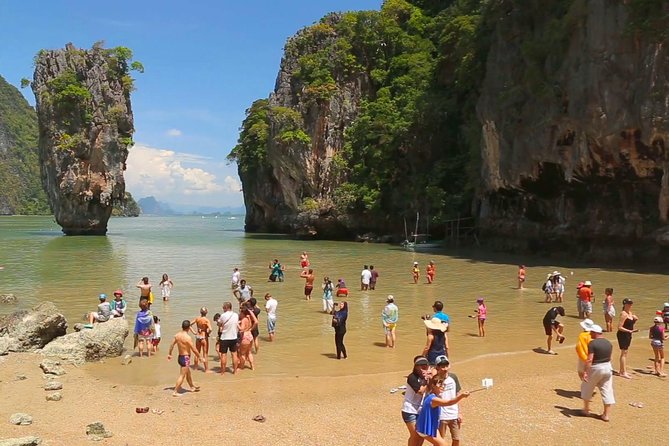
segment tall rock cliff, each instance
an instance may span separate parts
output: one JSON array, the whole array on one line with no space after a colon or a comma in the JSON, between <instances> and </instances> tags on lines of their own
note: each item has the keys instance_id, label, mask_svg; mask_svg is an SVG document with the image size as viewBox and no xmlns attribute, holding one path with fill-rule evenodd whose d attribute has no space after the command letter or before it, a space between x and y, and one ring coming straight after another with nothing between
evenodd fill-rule
<instances>
[{"instance_id":1,"label":"tall rock cliff","mask_svg":"<svg viewBox=\"0 0 669 446\"><path fill-rule=\"evenodd\" d=\"M0 215L27 214L46 214L50 212L48 206L47 199L41 185L38 158L38 130L36 113L17 89L0 76Z\"/></svg>"},{"instance_id":2,"label":"tall rock cliff","mask_svg":"<svg viewBox=\"0 0 669 446\"><path fill-rule=\"evenodd\" d=\"M505 1L500 9L493 35L478 111L483 131L480 203L479 217L483 238L507 248L516 247L542 251L561 250L598 257L615 256L657 255L660 249L656 243L668 245L663 231L656 232L669 219L669 166L666 149L669 139L669 55L664 41L648 29L639 29L636 13L646 14L643 23L650 23L649 11L635 8L639 1L587 0L562 1L553 0L542 2ZM657 9L652 15L667 17L667 6L655 1Z\"/></svg>"},{"instance_id":3,"label":"tall rock cliff","mask_svg":"<svg viewBox=\"0 0 669 446\"><path fill-rule=\"evenodd\" d=\"M106 49L97 43L91 50L78 49L69 43L63 50L40 51L36 58L34 78L32 86L37 102L37 112L39 124L39 150L43 183L57 222L67 235L105 235L114 202L124 200L125 185L123 173L134 128L130 97L134 82L129 74L130 67L142 67L129 62L133 54L125 47Z\"/></svg>"},{"instance_id":4,"label":"tall rock cliff","mask_svg":"<svg viewBox=\"0 0 669 446\"><path fill-rule=\"evenodd\" d=\"M417 211L442 221L468 207L467 190L474 190L466 181L467 165L470 159L469 137L462 134L467 125L463 119L463 110L474 110L469 85L479 69L472 44L479 17L477 9L463 11L458 2L444 14L436 12L432 15L419 5L421 1L387 0L380 11L362 11L328 15L319 22L299 32L287 42L274 92L268 98L256 101L247 111L238 143L229 157L237 163L242 181L246 208L246 230L251 231L280 231L325 238L348 238L371 231L381 235L401 230L404 216L414 219ZM438 57L440 46L457 48L457 58Z\"/></svg>"},{"instance_id":5,"label":"tall rock cliff","mask_svg":"<svg viewBox=\"0 0 669 446\"><path fill-rule=\"evenodd\" d=\"M263 156L252 166L240 165L239 174L244 186L243 191L246 207L246 229L251 232L262 231L297 232L303 231L324 232L333 237L346 233L345 215L337 213L330 200L333 190L342 180L333 165L335 155L343 151L344 131L357 116L361 100L369 91L369 82L365 73L348 74L336 71L328 83L320 83L307 79L300 61L302 57L329 51L339 38L335 27L342 16L333 14L325 18L320 24L304 29L287 42L274 91L267 100L257 101L248 113L260 115L261 122L250 122L248 127L263 125L265 134L262 143Z\"/></svg>"}]
</instances>

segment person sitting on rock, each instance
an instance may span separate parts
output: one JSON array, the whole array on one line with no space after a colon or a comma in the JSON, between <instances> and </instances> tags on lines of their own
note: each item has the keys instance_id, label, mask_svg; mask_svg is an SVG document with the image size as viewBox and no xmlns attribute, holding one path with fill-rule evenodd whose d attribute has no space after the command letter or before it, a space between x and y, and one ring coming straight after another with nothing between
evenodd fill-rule
<instances>
[{"instance_id":1,"label":"person sitting on rock","mask_svg":"<svg viewBox=\"0 0 669 446\"><path fill-rule=\"evenodd\" d=\"M114 317L124 317L127 306L125 299L123 299L123 294L122 290L118 289L118 290L114 291L114 299L111 303L111 307L112 313Z\"/></svg>"},{"instance_id":2,"label":"person sitting on rock","mask_svg":"<svg viewBox=\"0 0 669 446\"><path fill-rule=\"evenodd\" d=\"M109 320L112 315L112 311L111 306L109 302L107 302L107 297L104 293L99 295L99 303L97 312L91 312L88 317L89 324L93 324L95 322L105 322Z\"/></svg>"}]
</instances>

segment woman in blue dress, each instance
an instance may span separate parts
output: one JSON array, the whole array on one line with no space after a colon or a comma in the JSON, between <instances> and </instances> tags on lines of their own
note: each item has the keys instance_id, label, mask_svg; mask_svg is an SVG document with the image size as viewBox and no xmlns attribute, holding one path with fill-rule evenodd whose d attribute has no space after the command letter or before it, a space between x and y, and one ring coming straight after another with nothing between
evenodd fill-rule
<instances>
[{"instance_id":1,"label":"woman in blue dress","mask_svg":"<svg viewBox=\"0 0 669 446\"><path fill-rule=\"evenodd\" d=\"M438 376L434 376L429 381L426 395L416 423L416 432L431 444L439 446L446 446L448 444L439 432L439 417L442 406L448 406L456 404L461 400L469 396L470 392L462 392L453 399L447 400L439 397L444 390L443 379Z\"/></svg>"},{"instance_id":2,"label":"woman in blue dress","mask_svg":"<svg viewBox=\"0 0 669 446\"><path fill-rule=\"evenodd\" d=\"M269 280L273 282L277 281L282 282L284 281L284 267L279 263L278 259L274 259L272 263L268 266L271 271L269 278Z\"/></svg>"}]
</instances>

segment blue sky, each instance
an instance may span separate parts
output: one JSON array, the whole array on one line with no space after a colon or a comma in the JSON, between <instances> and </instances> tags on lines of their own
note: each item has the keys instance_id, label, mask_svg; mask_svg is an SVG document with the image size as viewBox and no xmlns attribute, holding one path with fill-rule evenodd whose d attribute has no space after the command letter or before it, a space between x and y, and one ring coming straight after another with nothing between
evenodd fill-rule
<instances>
[{"instance_id":1,"label":"blue sky","mask_svg":"<svg viewBox=\"0 0 669 446\"><path fill-rule=\"evenodd\" d=\"M137 199L149 195L170 203L219 206L237 206L243 203L235 165L227 165L225 158L236 142L245 111L255 99L267 96L273 89L286 39L300 29L317 21L329 11L380 9L382 0L323 0L169 1L133 1L95 2L79 0L56 0L28 3L17 0L0 0L0 75L18 87L22 77L32 78L34 55L41 49L63 48L67 41L86 49L99 40L104 40L107 47L126 46L133 50L135 58L143 63L146 72L135 76L137 89L132 96L136 131L126 174L127 188ZM23 93L32 105L34 98L30 89L24 89Z\"/></svg>"}]
</instances>

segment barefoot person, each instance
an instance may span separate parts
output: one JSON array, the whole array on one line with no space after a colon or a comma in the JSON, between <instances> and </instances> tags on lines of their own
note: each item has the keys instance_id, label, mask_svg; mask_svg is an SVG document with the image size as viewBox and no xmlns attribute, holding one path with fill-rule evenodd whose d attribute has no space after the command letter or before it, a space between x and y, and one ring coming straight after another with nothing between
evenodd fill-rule
<instances>
[{"instance_id":1,"label":"barefoot person","mask_svg":"<svg viewBox=\"0 0 669 446\"><path fill-rule=\"evenodd\" d=\"M649 330L649 339L651 339L651 345L654 355L654 364L655 374L660 377L664 377L668 376L664 372L664 341L669 335L665 333L665 330L663 326L663 317L657 315L654 319L654 325Z\"/></svg>"},{"instance_id":2,"label":"barefoot person","mask_svg":"<svg viewBox=\"0 0 669 446\"><path fill-rule=\"evenodd\" d=\"M557 320L558 315L564 317L566 312L562 306L556 306L558 307L553 307L547 311L543 319L543 325L547 339L547 353L553 355L558 354L552 350L553 333L555 333L557 339L560 344L564 343L565 338L563 335L564 325Z\"/></svg>"},{"instance_id":3,"label":"barefoot person","mask_svg":"<svg viewBox=\"0 0 669 446\"><path fill-rule=\"evenodd\" d=\"M257 327L258 322L249 302L247 302L240 311L238 325L238 329L240 341L238 348L238 369L243 370L247 361L249 363L251 370L255 370L254 364L254 359L252 351L253 339L252 332L253 328Z\"/></svg>"},{"instance_id":4,"label":"barefoot person","mask_svg":"<svg viewBox=\"0 0 669 446\"><path fill-rule=\"evenodd\" d=\"M191 326L196 328L193 332L196 337L196 341L195 346L203 360L204 368L205 373L209 371L208 366L209 338L212 328L211 323L207 316L209 310L205 307L200 308L200 316L191 321ZM197 369L199 363L198 359L196 359L194 364Z\"/></svg>"},{"instance_id":5,"label":"barefoot person","mask_svg":"<svg viewBox=\"0 0 669 446\"><path fill-rule=\"evenodd\" d=\"M315 278L315 276L312 269L308 269L301 272L300 277L305 279L305 285L304 290L305 300L311 300L311 294L313 290L313 285Z\"/></svg>"},{"instance_id":6,"label":"barefoot person","mask_svg":"<svg viewBox=\"0 0 669 446\"><path fill-rule=\"evenodd\" d=\"M164 273L160 282L159 287L161 291L161 296L164 301L168 301L170 297L171 293L171 289L172 289L174 285L172 281L166 273Z\"/></svg>"},{"instance_id":7,"label":"barefoot person","mask_svg":"<svg viewBox=\"0 0 669 446\"><path fill-rule=\"evenodd\" d=\"M614 303L613 292L613 288L605 288L605 298L603 302L604 318L605 316L606 327L605 332L612 332L613 323L613 319L616 314Z\"/></svg>"},{"instance_id":8,"label":"barefoot person","mask_svg":"<svg viewBox=\"0 0 669 446\"><path fill-rule=\"evenodd\" d=\"M622 304L623 304L623 308L621 312L617 334L617 339L620 351L620 367L618 372L620 376L627 379L631 379L631 376L627 372L626 366L628 350L631 344L632 336L633 333L639 331L633 327L638 319L638 317L633 314L631 309L633 302L630 298L624 298Z\"/></svg>"},{"instance_id":9,"label":"barefoot person","mask_svg":"<svg viewBox=\"0 0 669 446\"><path fill-rule=\"evenodd\" d=\"M436 267L433 261L429 261L429 262L426 268L426 272L427 282L428 284L432 284L434 280L436 273Z\"/></svg>"},{"instance_id":10,"label":"barefoot person","mask_svg":"<svg viewBox=\"0 0 669 446\"><path fill-rule=\"evenodd\" d=\"M598 325L591 325L590 332L593 340L588 345L588 358L586 362L586 367L581 385L581 397L584 403L582 415L589 416L590 412L590 404L593 394L594 388L597 387L600 391L604 407L603 412L599 419L608 423L609 419L611 405L615 404L615 400L613 391L612 368L611 364L612 344L602 336L602 328Z\"/></svg>"},{"instance_id":11,"label":"barefoot person","mask_svg":"<svg viewBox=\"0 0 669 446\"><path fill-rule=\"evenodd\" d=\"M272 342L275 340L276 314L278 304L277 300L272 297L270 293L267 293L264 297L266 301L265 309L267 314L267 329L269 337L269 341Z\"/></svg>"},{"instance_id":12,"label":"barefoot person","mask_svg":"<svg viewBox=\"0 0 669 446\"><path fill-rule=\"evenodd\" d=\"M303 251L300 257L300 265L302 269L305 269L309 267L310 263L308 257L308 255L306 251Z\"/></svg>"},{"instance_id":13,"label":"barefoot person","mask_svg":"<svg viewBox=\"0 0 669 446\"><path fill-rule=\"evenodd\" d=\"M523 290L526 277L526 273L525 266L521 264L519 266L517 278L518 278L518 288L519 290Z\"/></svg>"},{"instance_id":14,"label":"barefoot person","mask_svg":"<svg viewBox=\"0 0 669 446\"><path fill-rule=\"evenodd\" d=\"M219 318L218 323L221 333L219 347L221 364L220 373L225 374L227 363L227 352L230 351L232 356L232 373L237 374L238 364L237 348L239 328L238 327L239 318L238 314L232 311L232 304L226 301L223 305L224 311Z\"/></svg>"},{"instance_id":15,"label":"barefoot person","mask_svg":"<svg viewBox=\"0 0 669 446\"><path fill-rule=\"evenodd\" d=\"M173 350L176 344L178 351L178 363L180 367L180 374L176 382L173 395L175 397L181 396L182 385L185 378L186 379L192 391L197 393L200 389L200 386L195 386L192 379L190 367L190 355L193 354L198 361L201 357L195 348L189 335L191 323L187 320L182 321L182 331L176 334L172 343L169 349L167 359L171 361Z\"/></svg>"}]
</instances>

